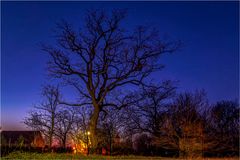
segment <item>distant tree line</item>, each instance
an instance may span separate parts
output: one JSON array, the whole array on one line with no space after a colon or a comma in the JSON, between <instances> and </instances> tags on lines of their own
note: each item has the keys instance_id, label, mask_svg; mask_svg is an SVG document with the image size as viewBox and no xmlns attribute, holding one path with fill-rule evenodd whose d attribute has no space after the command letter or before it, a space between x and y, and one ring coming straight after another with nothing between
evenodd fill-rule
<instances>
[{"instance_id":1,"label":"distant tree line","mask_svg":"<svg viewBox=\"0 0 240 160\"><path fill-rule=\"evenodd\" d=\"M100 149L104 147L108 150L109 154L131 154L171 156L189 157L216 156L237 156L239 153L239 104L234 101L220 101L215 104L209 104L206 95L204 91L198 91L191 93L176 93L176 89L169 80L158 86L148 88L144 88L136 93L131 98L140 100L122 109L109 108L100 114L100 122L97 127L97 147ZM44 88L44 94L46 101L39 106L35 106L35 108L25 120L25 124L33 129L42 131L49 146L52 146L53 139L58 140L58 145L64 148L73 141L77 144L79 140L87 144L86 138L88 129L89 119L92 111L87 107L75 107L65 106L59 103L60 94L57 87L48 86ZM116 136L119 136L120 141L116 143Z\"/></svg>"}]
</instances>

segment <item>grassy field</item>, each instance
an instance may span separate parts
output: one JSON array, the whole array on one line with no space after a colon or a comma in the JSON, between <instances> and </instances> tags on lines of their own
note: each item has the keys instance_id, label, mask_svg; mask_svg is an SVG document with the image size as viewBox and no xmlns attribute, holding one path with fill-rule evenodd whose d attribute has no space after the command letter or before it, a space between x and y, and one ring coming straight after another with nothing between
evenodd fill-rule
<instances>
[{"instance_id":1,"label":"grassy field","mask_svg":"<svg viewBox=\"0 0 240 160\"><path fill-rule=\"evenodd\" d=\"M12 154L11 152L8 156L0 158L3 160L8 159L14 160L21 159L25 160L26 159L32 160L36 159L53 160L91 160L95 159L102 160L116 159L115 160L120 159L124 159L139 160L137 159L146 160L181 160L178 158L174 158L156 157L138 156L108 156L90 155L89 156L83 155L69 154L63 153L57 154L59 153L45 153L43 154L39 153L35 153L17 152L13 152ZM204 160L237 160L240 158L206 158ZM192 158L195 159L201 160L203 158Z\"/></svg>"}]
</instances>

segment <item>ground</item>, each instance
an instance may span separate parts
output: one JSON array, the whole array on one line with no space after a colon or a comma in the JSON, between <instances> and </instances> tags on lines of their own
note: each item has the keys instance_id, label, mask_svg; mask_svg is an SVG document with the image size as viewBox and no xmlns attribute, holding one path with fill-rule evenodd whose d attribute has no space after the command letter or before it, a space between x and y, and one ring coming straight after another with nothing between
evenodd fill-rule
<instances>
[{"instance_id":1,"label":"ground","mask_svg":"<svg viewBox=\"0 0 240 160\"><path fill-rule=\"evenodd\" d=\"M8 159L23 159L23 160L27 159L32 160L36 159L55 160L85 160L89 159L90 160L94 159L103 160L116 159L114 160L121 159L127 159L136 160L140 159L149 160L176 160L179 158L173 158L155 157L136 156L132 155L133 156L108 156L90 155L89 156L83 155L70 154L60 153L62 154L54 153L43 153L45 154L37 153L30 153L18 152L14 152L8 155L8 156L0 158L3 160ZM210 158L209 160L238 160L239 158L237 157L235 158ZM207 158L203 160L207 160L209 159ZM198 159L200 160L199 157ZM194 159L196 159L195 157Z\"/></svg>"}]
</instances>

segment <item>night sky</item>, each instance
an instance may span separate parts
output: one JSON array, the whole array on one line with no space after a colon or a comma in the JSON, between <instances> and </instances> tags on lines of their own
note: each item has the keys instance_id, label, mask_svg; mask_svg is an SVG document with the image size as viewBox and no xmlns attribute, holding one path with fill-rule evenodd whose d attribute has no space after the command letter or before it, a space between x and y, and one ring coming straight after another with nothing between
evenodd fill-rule
<instances>
[{"instance_id":1,"label":"night sky","mask_svg":"<svg viewBox=\"0 0 240 160\"><path fill-rule=\"evenodd\" d=\"M178 86L178 91L193 91L197 89L205 89L210 102L213 103L219 100L236 100L239 96L239 46L239 19L238 15L239 13L238 2L1 2L1 109L1 125L4 129L9 130L24 129L25 127L21 122L33 105L40 102L41 87L46 83L53 82L47 77L46 64L48 58L47 54L43 53L39 44L42 42L49 44L54 44L54 35L52 31L55 27L55 23L63 19L67 20L75 26L82 25L85 12L92 9L103 9L110 10L115 8L128 9L128 16L124 22L123 26L129 30L136 25L143 24L150 25L154 24L160 31L163 37L169 37L170 39L183 41L184 45L181 50L174 54L162 56L162 63L167 66L160 72L156 73L151 77L157 80L165 80L169 79L179 81ZM71 97L71 92L67 92L67 97Z\"/></svg>"}]
</instances>

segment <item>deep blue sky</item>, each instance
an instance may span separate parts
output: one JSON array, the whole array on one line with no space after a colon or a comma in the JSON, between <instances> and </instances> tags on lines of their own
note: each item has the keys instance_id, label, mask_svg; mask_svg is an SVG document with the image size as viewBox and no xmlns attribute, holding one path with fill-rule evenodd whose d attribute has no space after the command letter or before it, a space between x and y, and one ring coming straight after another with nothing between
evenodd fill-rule
<instances>
[{"instance_id":1,"label":"deep blue sky","mask_svg":"<svg viewBox=\"0 0 240 160\"><path fill-rule=\"evenodd\" d=\"M76 26L82 24L85 11L89 9L101 9L124 8L128 9L128 16L124 22L125 28L130 28L139 24L154 24L164 36L166 35L174 39L182 40L185 44L181 51L171 55L164 56L162 61L167 67L162 71L153 75L154 79L162 80L166 79L179 80L179 91L191 91L197 89L205 89L208 95L209 101L213 103L219 100L228 99L233 100L238 98L239 79L239 34L238 30L239 26L238 15L239 13L238 2L1 2L1 108L2 129L20 129L24 127L20 122L25 117L28 110L31 109L32 105L40 101L40 90L42 85L48 82L46 74L46 64L48 57L41 50L38 44L41 42L53 43L54 41L52 29L55 27L55 23L64 18Z\"/></svg>"}]
</instances>

